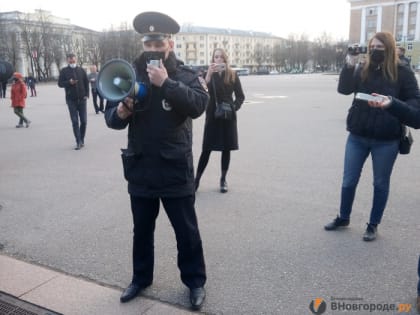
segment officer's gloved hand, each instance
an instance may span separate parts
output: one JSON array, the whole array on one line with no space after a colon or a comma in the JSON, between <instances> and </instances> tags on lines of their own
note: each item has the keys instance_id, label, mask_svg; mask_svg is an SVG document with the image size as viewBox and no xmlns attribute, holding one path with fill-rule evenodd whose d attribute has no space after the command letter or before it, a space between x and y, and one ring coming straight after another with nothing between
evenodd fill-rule
<instances>
[{"instance_id":1,"label":"officer's gloved hand","mask_svg":"<svg viewBox=\"0 0 420 315\"><path fill-rule=\"evenodd\" d=\"M353 55L347 54L346 57L346 65L349 67L353 67L358 63L359 59L359 55Z\"/></svg>"}]
</instances>

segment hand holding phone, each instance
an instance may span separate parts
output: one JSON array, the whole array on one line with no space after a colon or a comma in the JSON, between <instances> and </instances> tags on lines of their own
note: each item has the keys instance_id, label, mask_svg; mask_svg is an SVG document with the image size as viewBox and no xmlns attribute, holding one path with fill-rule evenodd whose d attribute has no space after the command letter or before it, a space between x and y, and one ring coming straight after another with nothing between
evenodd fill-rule
<instances>
[{"instance_id":1,"label":"hand holding phone","mask_svg":"<svg viewBox=\"0 0 420 315\"><path fill-rule=\"evenodd\" d=\"M157 67L160 67L160 60L150 60L149 62L149 66L150 65Z\"/></svg>"},{"instance_id":2,"label":"hand holding phone","mask_svg":"<svg viewBox=\"0 0 420 315\"><path fill-rule=\"evenodd\" d=\"M359 100L370 101L374 101L381 102L385 99L384 98L380 96L376 96L369 94L358 92L355 97L355 98Z\"/></svg>"},{"instance_id":3,"label":"hand holding phone","mask_svg":"<svg viewBox=\"0 0 420 315\"><path fill-rule=\"evenodd\" d=\"M216 71L219 72L224 71L226 68L226 64L224 63L218 63L220 64L216 64Z\"/></svg>"}]
</instances>

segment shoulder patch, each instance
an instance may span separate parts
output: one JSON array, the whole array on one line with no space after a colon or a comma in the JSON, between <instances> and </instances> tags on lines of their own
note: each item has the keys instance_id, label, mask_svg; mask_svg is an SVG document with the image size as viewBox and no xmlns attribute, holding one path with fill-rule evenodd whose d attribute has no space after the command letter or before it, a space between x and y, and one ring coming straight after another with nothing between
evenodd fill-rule
<instances>
[{"instance_id":1,"label":"shoulder patch","mask_svg":"<svg viewBox=\"0 0 420 315\"><path fill-rule=\"evenodd\" d=\"M208 92L208 89L207 84L204 78L200 76L198 78L201 85L206 92Z\"/></svg>"}]
</instances>

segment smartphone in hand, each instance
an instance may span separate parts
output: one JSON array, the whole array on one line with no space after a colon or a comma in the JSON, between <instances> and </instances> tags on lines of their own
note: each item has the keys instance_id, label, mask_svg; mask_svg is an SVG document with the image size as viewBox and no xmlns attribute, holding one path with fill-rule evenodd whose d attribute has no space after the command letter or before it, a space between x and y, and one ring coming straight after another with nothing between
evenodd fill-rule
<instances>
[{"instance_id":1,"label":"smartphone in hand","mask_svg":"<svg viewBox=\"0 0 420 315\"><path fill-rule=\"evenodd\" d=\"M380 102L384 100L383 97L377 96L376 96L369 94L358 92L355 97L356 99L360 100L371 101L375 101Z\"/></svg>"}]
</instances>

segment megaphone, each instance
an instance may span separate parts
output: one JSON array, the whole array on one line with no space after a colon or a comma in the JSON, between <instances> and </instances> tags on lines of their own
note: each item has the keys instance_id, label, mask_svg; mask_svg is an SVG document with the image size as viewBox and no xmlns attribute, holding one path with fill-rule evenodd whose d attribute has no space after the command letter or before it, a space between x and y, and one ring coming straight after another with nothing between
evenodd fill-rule
<instances>
[{"instance_id":1,"label":"megaphone","mask_svg":"<svg viewBox=\"0 0 420 315\"><path fill-rule=\"evenodd\" d=\"M115 102L123 100L125 97L130 96L139 99L144 98L147 94L147 88L145 84L140 82L136 82L136 74L134 68L126 61L122 59L111 59L103 65L98 74L98 78L96 81L96 86L99 93L102 97L110 101Z\"/></svg>"},{"instance_id":2,"label":"megaphone","mask_svg":"<svg viewBox=\"0 0 420 315\"><path fill-rule=\"evenodd\" d=\"M0 82L2 82L6 81L11 78L14 72L14 68L13 65L8 62L4 61L0 61Z\"/></svg>"}]
</instances>

